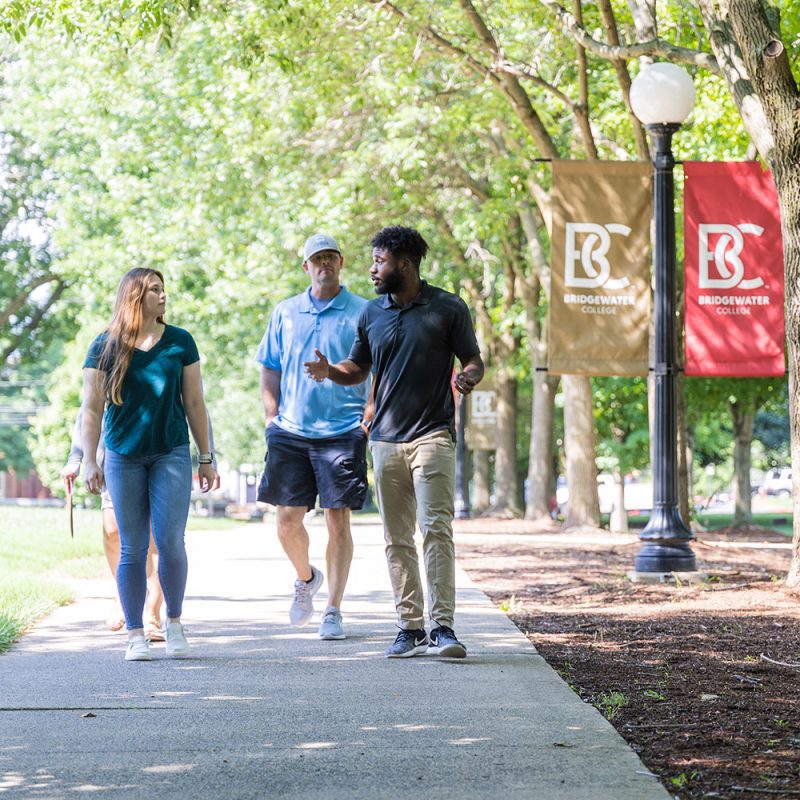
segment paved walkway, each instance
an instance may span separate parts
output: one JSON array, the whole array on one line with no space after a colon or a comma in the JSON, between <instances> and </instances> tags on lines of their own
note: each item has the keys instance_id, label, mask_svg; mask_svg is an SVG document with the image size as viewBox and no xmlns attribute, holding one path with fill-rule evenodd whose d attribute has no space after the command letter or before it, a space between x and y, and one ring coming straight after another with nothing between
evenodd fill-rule
<instances>
[{"instance_id":1,"label":"paved walkway","mask_svg":"<svg viewBox=\"0 0 800 800\"><path fill-rule=\"evenodd\" d=\"M357 521L355 557L344 610L348 640L321 642L314 624L300 630L288 627L289 589L293 576L269 526L189 534L190 578L184 616L193 650L192 659L167 660L162 645L156 645L152 663L124 663L124 635L106 632L101 624L109 609L109 581L85 582L86 598L54 613L0 660L0 796L32 798L281 798L369 800L376 798L538 798L552 800L667 800L668 794L597 711L577 698L499 610L460 572L457 631L470 650L464 662L427 656L404 660L385 660L381 653L396 631L379 526ZM314 562L324 567L324 532L313 524Z\"/></svg>"}]
</instances>

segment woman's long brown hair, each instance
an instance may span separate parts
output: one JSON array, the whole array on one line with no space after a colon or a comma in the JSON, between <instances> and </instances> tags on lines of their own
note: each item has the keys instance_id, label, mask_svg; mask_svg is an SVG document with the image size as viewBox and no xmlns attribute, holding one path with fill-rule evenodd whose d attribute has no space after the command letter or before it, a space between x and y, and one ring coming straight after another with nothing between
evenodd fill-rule
<instances>
[{"instance_id":1,"label":"woman's long brown hair","mask_svg":"<svg viewBox=\"0 0 800 800\"><path fill-rule=\"evenodd\" d=\"M164 284L163 274L157 270L146 268L135 268L130 270L122 277L118 289L114 311L107 330L108 335L99 359L98 369L102 371L102 392L107 401L117 405L122 405L121 387L130 364L142 323L142 308L144 296L151 278L156 277ZM163 317L159 316L156 321L163 323Z\"/></svg>"}]
</instances>

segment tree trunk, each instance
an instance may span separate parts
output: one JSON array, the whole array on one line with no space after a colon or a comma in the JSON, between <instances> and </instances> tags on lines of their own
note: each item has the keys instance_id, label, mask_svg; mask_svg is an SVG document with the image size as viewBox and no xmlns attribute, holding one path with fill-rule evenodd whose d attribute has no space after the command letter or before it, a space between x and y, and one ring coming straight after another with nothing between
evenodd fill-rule
<instances>
[{"instance_id":1,"label":"tree trunk","mask_svg":"<svg viewBox=\"0 0 800 800\"><path fill-rule=\"evenodd\" d=\"M528 473L528 490L525 514L527 520L552 520L550 502L555 489L555 481L553 452L554 399L560 379L535 370L533 380L533 392L531 430Z\"/></svg>"},{"instance_id":2,"label":"tree trunk","mask_svg":"<svg viewBox=\"0 0 800 800\"><path fill-rule=\"evenodd\" d=\"M473 469L473 478L471 504L473 516L477 516L486 512L490 504L490 474L489 451L483 450L474 450L472 459Z\"/></svg>"},{"instance_id":3,"label":"tree trunk","mask_svg":"<svg viewBox=\"0 0 800 800\"><path fill-rule=\"evenodd\" d=\"M800 335L800 172L797 166L800 162L800 146L798 146L794 170L788 170L775 173L781 208L783 243L785 262L786 326L789 376L789 409L791 437L791 455L793 479L793 530L792 557L786 583L794 587L800 586L800 343L797 339Z\"/></svg>"},{"instance_id":4,"label":"tree trunk","mask_svg":"<svg viewBox=\"0 0 800 800\"><path fill-rule=\"evenodd\" d=\"M615 469L613 478L614 478L613 506L610 514L609 525L610 532L627 532L629 529L627 512L625 506L625 494L624 481L619 469Z\"/></svg>"},{"instance_id":5,"label":"tree trunk","mask_svg":"<svg viewBox=\"0 0 800 800\"><path fill-rule=\"evenodd\" d=\"M751 448L755 414L754 406L743 407L738 403L731 403L731 411L733 423L734 441L734 465L733 488L735 509L733 525L749 525L752 521L750 467L751 469Z\"/></svg>"},{"instance_id":6,"label":"tree trunk","mask_svg":"<svg viewBox=\"0 0 800 800\"><path fill-rule=\"evenodd\" d=\"M800 217L800 97L786 48L777 29L779 16L768 13L767 4L759 0L729 0L725 4L712 0L699 0L699 5L709 37L709 42L748 133L773 173L779 199L783 240L786 306L785 311L789 374L789 399L793 477L793 545L787 585L800 587L800 372Z\"/></svg>"},{"instance_id":7,"label":"tree trunk","mask_svg":"<svg viewBox=\"0 0 800 800\"><path fill-rule=\"evenodd\" d=\"M566 529L583 526L599 527L600 516L595 455L595 432L592 409L592 394L590 378L584 376L566 375L561 378L564 396L564 417L567 484L569 493L565 525Z\"/></svg>"},{"instance_id":8,"label":"tree trunk","mask_svg":"<svg viewBox=\"0 0 800 800\"><path fill-rule=\"evenodd\" d=\"M514 374L501 367L496 374L495 386L497 393L497 417L498 439L495 454L495 470L494 503L491 508L491 513L498 515L519 516L519 509L517 503L519 488L516 458L516 431L517 415L516 406L517 386Z\"/></svg>"},{"instance_id":9,"label":"tree trunk","mask_svg":"<svg viewBox=\"0 0 800 800\"><path fill-rule=\"evenodd\" d=\"M531 412L531 433L527 479L527 495L525 510L525 519L552 521L550 501L555 493L555 475L553 430L555 417L554 404L559 378L548 376L544 369L547 363L546 328L539 323L537 309L544 287L549 285L549 265L544 251L539 241L539 233L546 230L542 218L530 208L522 208L519 213L520 223L528 245L529 258L533 268L529 275L520 277L519 286L526 310L525 321L533 388Z\"/></svg>"}]
</instances>

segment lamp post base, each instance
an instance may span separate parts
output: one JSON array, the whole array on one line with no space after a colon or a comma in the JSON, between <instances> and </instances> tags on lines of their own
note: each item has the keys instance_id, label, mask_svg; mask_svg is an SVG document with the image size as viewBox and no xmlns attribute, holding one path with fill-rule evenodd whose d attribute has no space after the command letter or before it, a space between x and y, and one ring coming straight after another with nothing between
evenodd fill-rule
<instances>
[{"instance_id":1,"label":"lamp post base","mask_svg":"<svg viewBox=\"0 0 800 800\"><path fill-rule=\"evenodd\" d=\"M635 569L637 573L657 573L696 572L696 558L688 544L644 544L637 555L635 562Z\"/></svg>"},{"instance_id":2,"label":"lamp post base","mask_svg":"<svg viewBox=\"0 0 800 800\"><path fill-rule=\"evenodd\" d=\"M655 509L647 525L640 535L642 545L635 561L635 570L640 573L694 572L696 568L695 555L688 544L695 537L685 525L674 505L663 508Z\"/></svg>"}]
</instances>

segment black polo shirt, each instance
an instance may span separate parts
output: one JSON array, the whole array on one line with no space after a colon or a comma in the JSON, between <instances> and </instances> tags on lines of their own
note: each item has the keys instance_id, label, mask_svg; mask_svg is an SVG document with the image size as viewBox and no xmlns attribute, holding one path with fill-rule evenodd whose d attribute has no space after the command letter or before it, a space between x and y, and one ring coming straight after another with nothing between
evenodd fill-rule
<instances>
[{"instance_id":1,"label":"black polo shirt","mask_svg":"<svg viewBox=\"0 0 800 800\"><path fill-rule=\"evenodd\" d=\"M393 442L407 442L445 428L455 439L454 402L451 381L455 356L463 363L480 352L467 306L458 296L423 282L419 293L407 306L399 307L389 295L383 295L367 303L361 311L355 340L348 358L361 366L372 365L375 397L375 416L370 433L372 440Z\"/></svg>"}]
</instances>

